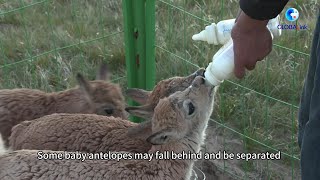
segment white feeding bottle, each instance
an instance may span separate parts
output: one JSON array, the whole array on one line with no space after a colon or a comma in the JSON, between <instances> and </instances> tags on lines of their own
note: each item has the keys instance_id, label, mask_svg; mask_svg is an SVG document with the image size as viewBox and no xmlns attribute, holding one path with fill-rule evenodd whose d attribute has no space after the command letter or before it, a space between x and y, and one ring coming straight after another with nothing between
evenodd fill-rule
<instances>
[{"instance_id":1,"label":"white feeding bottle","mask_svg":"<svg viewBox=\"0 0 320 180\"><path fill-rule=\"evenodd\" d=\"M215 86L216 86L223 82L223 80L228 79L232 76L234 68L234 59L233 46L233 42L231 38L222 48L220 48L218 52L213 56L212 61L208 66L205 71L204 76L207 81L211 84Z\"/></svg>"},{"instance_id":2,"label":"white feeding bottle","mask_svg":"<svg viewBox=\"0 0 320 180\"><path fill-rule=\"evenodd\" d=\"M230 34L228 38L225 36L217 36L216 31L213 31L209 30L208 25L205 30L198 34L193 36L193 40L199 40L206 41L210 44L222 44L227 39L227 43L222 46L217 53L213 56L212 61L207 67L204 75L206 80L211 84L215 86L216 86L223 82L223 80L228 79L232 76L233 76L234 66L234 61L233 42ZM274 37L272 36L280 36L281 34L281 30L276 27L279 25L278 17L275 17L271 23L270 20L267 26L270 31L272 38Z\"/></svg>"},{"instance_id":3,"label":"white feeding bottle","mask_svg":"<svg viewBox=\"0 0 320 180\"><path fill-rule=\"evenodd\" d=\"M195 40L207 41L208 44L215 44L213 45L225 44L231 37L231 31L235 23L235 19L230 19L228 20L224 20L217 23L218 24L213 23L210 25L205 27L205 29L199 33L192 36L192 39ZM270 20L269 21L267 25L268 29L271 31L274 36L280 36L281 34L281 29L278 29L279 21L279 16L277 16L277 17Z\"/></svg>"}]
</instances>

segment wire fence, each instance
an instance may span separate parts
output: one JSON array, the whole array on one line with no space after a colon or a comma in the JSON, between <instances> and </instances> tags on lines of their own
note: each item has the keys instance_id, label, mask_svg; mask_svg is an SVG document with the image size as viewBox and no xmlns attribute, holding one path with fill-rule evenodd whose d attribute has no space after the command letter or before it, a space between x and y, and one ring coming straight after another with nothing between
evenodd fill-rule
<instances>
[{"instance_id":1,"label":"wire fence","mask_svg":"<svg viewBox=\"0 0 320 180\"><path fill-rule=\"evenodd\" d=\"M203 150L209 152L225 151L231 153L276 152L281 151L281 160L257 160L253 161L229 160L214 160L210 162L224 173L236 179L299 179L299 149L297 143L297 115L300 94L307 68L316 12L312 10L317 2L311 1L307 3L296 1L288 5L297 8L301 14L297 24L307 24L309 29L305 31L283 31L282 36L274 40L273 50L266 60L258 64L255 70L248 73L243 80L231 79L222 84L219 90L216 106L207 133L207 142ZM47 91L58 91L75 85L74 75L79 71L92 79L96 68L102 61L109 63L113 72L113 79L125 88L127 83L125 61L122 5L120 1L113 1L101 0L97 1L73 0L44 0L40 1L32 0L17 0L15 1L0 1L0 88L13 88L24 87L41 89ZM189 74L200 67L206 67L214 54L221 46L208 45L203 42L193 42L190 36L199 32L208 24L222 20L234 18L238 11L238 1L210 0L197 1L193 0L157 0L156 5L156 41L154 46L156 50L156 82L169 77ZM281 13L281 21L286 24L284 17ZM211 178L206 174L207 179Z\"/></svg>"},{"instance_id":2,"label":"wire fence","mask_svg":"<svg viewBox=\"0 0 320 180\"><path fill-rule=\"evenodd\" d=\"M124 49L121 7L121 3L116 1L110 2L99 1L95 2L77 1L52 1L48 0L40 1L32 1L19 0L15 1L0 2L0 15L1 21L0 27L1 33L1 39L0 43L1 53L0 67L1 79L1 87L6 88L25 87L42 89L48 91L52 91L61 90L72 86L76 83L73 78L78 71L88 75L92 80L95 69L102 61L108 61L113 70L113 75L117 82L126 83L125 78L125 69L118 64L123 65L124 61Z\"/></svg>"},{"instance_id":3,"label":"wire fence","mask_svg":"<svg viewBox=\"0 0 320 180\"><path fill-rule=\"evenodd\" d=\"M236 162L229 160L213 163L223 171L238 179L300 179L299 164L299 149L297 143L297 116L300 94L307 68L312 34L312 28L315 22L316 11L308 11L304 8L316 7L316 2L305 3L297 2L290 2L287 7L296 7L302 15L296 25L309 24L309 31L298 31L282 30L282 36L274 40L273 51L264 62L259 63L255 70L247 74L246 78L241 81L234 79L226 81L220 88L216 112L211 119L213 128L207 130L215 130L212 137L207 138L215 145L205 145L205 151L210 151L225 150L230 153L247 153L276 152L281 151L281 160L244 161ZM210 46L203 42L192 42L191 36L203 30L206 25L222 20L235 18L239 9L238 1L172 1L158 0L158 11L156 16L158 20L156 50L158 56L177 65L172 67L172 72L183 73L184 68L191 68L206 67L214 54L221 46ZM291 24L285 20L284 15L280 13L281 23ZM171 68L162 63L165 68L159 67L161 72Z\"/></svg>"}]
</instances>

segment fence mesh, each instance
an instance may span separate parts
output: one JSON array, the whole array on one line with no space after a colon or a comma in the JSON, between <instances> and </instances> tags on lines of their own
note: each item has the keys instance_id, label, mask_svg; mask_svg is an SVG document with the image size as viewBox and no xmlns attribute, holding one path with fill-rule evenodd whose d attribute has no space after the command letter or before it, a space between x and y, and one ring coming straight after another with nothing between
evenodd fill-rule
<instances>
[{"instance_id":1,"label":"fence mesh","mask_svg":"<svg viewBox=\"0 0 320 180\"><path fill-rule=\"evenodd\" d=\"M231 153L275 152L282 151L281 160L249 161L219 160L213 161L215 165L237 179L299 179L299 149L297 143L297 114L300 94L308 63L312 32L315 23L316 9L316 1L307 2L297 1L289 3L287 7L296 7L300 12L301 16L297 24L308 24L309 31L283 31L282 36L274 40L273 51L264 62L259 63L254 71L248 73L244 80L233 79L224 83L219 90L219 96L216 111L212 117L211 129L209 126L208 133L208 140L212 143L207 143L204 150L210 152L225 151ZM165 76L187 72L193 69L206 66L220 46L210 46L203 42L192 42L191 36L201 31L207 25L222 20L235 18L239 9L238 1L168 1L160 0L157 4L157 40L156 44L157 60L167 60L158 63L158 73ZM279 17L283 23L287 23L283 14ZM166 61L172 61L169 67Z\"/></svg>"},{"instance_id":2,"label":"fence mesh","mask_svg":"<svg viewBox=\"0 0 320 180\"><path fill-rule=\"evenodd\" d=\"M300 94L307 68L312 37L312 32L315 22L317 1L302 1L289 2L288 7L296 7L300 12L300 19L295 23L300 24L307 24L309 30L303 31L283 31L282 36L274 40L273 50L266 60L259 63L254 71L248 73L244 80L231 79L222 84L219 90L215 111L210 122L207 134L207 140L203 150L207 152L225 151L229 153L246 152L282 152L281 160L242 161L238 160L213 160L209 162L228 176L238 179L299 179L299 149L297 143L297 114ZM81 72L90 79L94 78L96 68L103 60L109 64L113 73L113 79L125 88L126 84L123 31L123 21L121 5L121 1L111 0L88 1L82 0L44 0L40 1L32 0L0 1L0 88L35 88L50 92L65 89L75 85L75 74ZM173 76L189 74L200 67L206 67L214 54L221 46L208 45L203 42L193 42L190 36L199 32L208 24L222 20L236 17L238 10L238 1L210 0L157 0L156 5L156 64L157 68L156 77L157 81ZM281 21L285 22L283 14L280 15ZM201 169L201 164L196 164L197 169Z\"/></svg>"},{"instance_id":3,"label":"fence mesh","mask_svg":"<svg viewBox=\"0 0 320 180\"><path fill-rule=\"evenodd\" d=\"M0 36L1 58L0 62L1 74L1 88L11 88L20 87L37 88L48 91L55 91L64 89L75 85L74 77L76 73L80 72L89 76L88 78L93 79L96 68L102 61L108 62L111 66L114 80L123 78L125 81L124 54L124 50L121 3L117 1L75 1L71 0L61 1L54 1L46 0L42 1L20 0L14 1L1 1L0 6Z\"/></svg>"}]
</instances>

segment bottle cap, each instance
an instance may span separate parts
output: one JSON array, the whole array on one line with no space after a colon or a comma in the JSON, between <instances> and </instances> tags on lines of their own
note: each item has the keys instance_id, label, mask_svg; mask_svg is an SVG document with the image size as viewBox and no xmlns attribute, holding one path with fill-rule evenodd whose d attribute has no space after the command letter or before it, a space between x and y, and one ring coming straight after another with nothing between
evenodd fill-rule
<instances>
[{"instance_id":1,"label":"bottle cap","mask_svg":"<svg viewBox=\"0 0 320 180\"><path fill-rule=\"evenodd\" d=\"M217 79L212 73L210 69L211 69L211 67L212 63L209 63L209 64L206 71L205 71L204 75L206 82L210 83L212 85L216 86L223 82L223 79L222 81Z\"/></svg>"}]
</instances>

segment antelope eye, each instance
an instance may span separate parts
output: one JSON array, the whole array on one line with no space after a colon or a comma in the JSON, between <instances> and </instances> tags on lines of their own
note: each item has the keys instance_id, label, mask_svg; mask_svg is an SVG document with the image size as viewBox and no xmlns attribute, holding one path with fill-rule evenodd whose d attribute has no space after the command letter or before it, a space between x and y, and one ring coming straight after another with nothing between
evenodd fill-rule
<instances>
[{"instance_id":1,"label":"antelope eye","mask_svg":"<svg viewBox=\"0 0 320 180\"><path fill-rule=\"evenodd\" d=\"M189 102L188 105L188 115L190 115L194 113L195 109L195 108L193 104L194 103Z\"/></svg>"},{"instance_id":2,"label":"antelope eye","mask_svg":"<svg viewBox=\"0 0 320 180\"><path fill-rule=\"evenodd\" d=\"M104 110L107 115L109 115L113 114L114 110L109 108L105 109Z\"/></svg>"}]
</instances>

